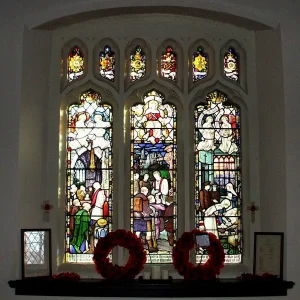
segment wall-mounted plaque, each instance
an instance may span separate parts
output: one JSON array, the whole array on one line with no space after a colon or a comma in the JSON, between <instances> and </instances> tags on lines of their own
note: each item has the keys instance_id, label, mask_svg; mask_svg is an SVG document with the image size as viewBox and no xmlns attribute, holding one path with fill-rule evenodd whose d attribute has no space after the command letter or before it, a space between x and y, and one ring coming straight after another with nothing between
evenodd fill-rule
<instances>
[{"instance_id":1,"label":"wall-mounted plaque","mask_svg":"<svg viewBox=\"0 0 300 300\"><path fill-rule=\"evenodd\" d=\"M256 275L261 275L265 273L268 273L272 275L278 276L278 278L283 279L283 241L284 237L283 233L273 232L255 232L254 239L254 269L253 273Z\"/></svg>"}]
</instances>

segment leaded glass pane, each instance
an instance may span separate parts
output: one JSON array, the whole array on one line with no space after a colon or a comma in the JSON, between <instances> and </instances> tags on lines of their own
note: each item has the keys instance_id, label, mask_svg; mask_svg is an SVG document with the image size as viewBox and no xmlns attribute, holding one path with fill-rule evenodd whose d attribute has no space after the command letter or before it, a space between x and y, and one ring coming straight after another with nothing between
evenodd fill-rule
<instances>
[{"instance_id":1,"label":"leaded glass pane","mask_svg":"<svg viewBox=\"0 0 300 300\"><path fill-rule=\"evenodd\" d=\"M25 259L24 263L27 265L35 264L36 265L41 265L45 264L45 232L41 231L27 231L29 232L24 232L24 243Z\"/></svg>"},{"instance_id":2,"label":"leaded glass pane","mask_svg":"<svg viewBox=\"0 0 300 300\"><path fill-rule=\"evenodd\" d=\"M177 114L176 109L173 105L162 103L164 98L159 92L153 90L145 95L143 101L145 103L134 105L131 109L131 230L137 234L141 239L147 253L147 263L172 263L172 250L176 238L177 230L177 163L176 118Z\"/></svg>"},{"instance_id":3,"label":"leaded glass pane","mask_svg":"<svg viewBox=\"0 0 300 300\"><path fill-rule=\"evenodd\" d=\"M98 239L105 236L108 232L112 230L112 195L113 191L112 182L112 108L110 105L101 103L101 95L95 92L90 90L81 95L80 104L74 104L69 107L68 112L67 145L67 191L66 206L66 262L92 262L93 251Z\"/></svg>"},{"instance_id":4,"label":"leaded glass pane","mask_svg":"<svg viewBox=\"0 0 300 300\"><path fill-rule=\"evenodd\" d=\"M82 52L78 46L74 46L69 53L68 58L67 78L68 82L70 82L78 78L83 75L84 65L84 58Z\"/></svg>"},{"instance_id":5,"label":"leaded glass pane","mask_svg":"<svg viewBox=\"0 0 300 300\"><path fill-rule=\"evenodd\" d=\"M241 150L240 127L240 108L229 103L226 95L217 90L207 95L207 104L197 106L194 112L195 116L195 216L195 222L196 228L214 233L221 241L225 251L225 263L240 263L242 259L242 233L241 210L242 205L241 190ZM207 250L200 248L196 256L196 261L206 262L207 258Z\"/></svg>"}]
</instances>

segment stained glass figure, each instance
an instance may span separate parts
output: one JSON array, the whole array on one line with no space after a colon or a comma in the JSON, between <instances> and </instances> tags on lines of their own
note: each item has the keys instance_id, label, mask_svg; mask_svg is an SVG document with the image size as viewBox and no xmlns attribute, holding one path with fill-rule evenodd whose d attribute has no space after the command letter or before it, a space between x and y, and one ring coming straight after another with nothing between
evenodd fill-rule
<instances>
[{"instance_id":1,"label":"stained glass figure","mask_svg":"<svg viewBox=\"0 0 300 300\"><path fill-rule=\"evenodd\" d=\"M225 53L224 60L224 72L227 78L228 78L234 81L238 81L239 79L239 60L238 55L235 51L234 48L231 47L227 50L229 51Z\"/></svg>"},{"instance_id":2,"label":"stained glass figure","mask_svg":"<svg viewBox=\"0 0 300 300\"><path fill-rule=\"evenodd\" d=\"M131 229L136 235L140 237L147 253L147 263L172 263L172 249L176 240L177 228L177 162L176 119L177 115L176 108L172 105L162 103L164 98L159 92L153 90L144 96L143 101L145 103L134 105L131 109L131 223Z\"/></svg>"},{"instance_id":3,"label":"stained glass figure","mask_svg":"<svg viewBox=\"0 0 300 300\"><path fill-rule=\"evenodd\" d=\"M81 94L80 100L80 104L74 104L69 107L68 112L67 145L67 166L66 229L66 262L91 262L95 245L100 238L105 236L112 228L112 195L113 191L112 178L112 107L107 104L101 104L101 95L91 90Z\"/></svg>"},{"instance_id":4,"label":"stained glass figure","mask_svg":"<svg viewBox=\"0 0 300 300\"><path fill-rule=\"evenodd\" d=\"M208 73L208 56L204 51L202 47L198 47L196 52L193 53L193 82L195 82L204 78L207 77Z\"/></svg>"},{"instance_id":5,"label":"stained glass figure","mask_svg":"<svg viewBox=\"0 0 300 300\"><path fill-rule=\"evenodd\" d=\"M78 78L83 75L84 67L84 58L82 52L78 46L74 46L69 53L68 58L67 78L68 82L70 82Z\"/></svg>"},{"instance_id":6,"label":"stained glass figure","mask_svg":"<svg viewBox=\"0 0 300 300\"><path fill-rule=\"evenodd\" d=\"M130 82L133 82L144 77L146 73L146 56L141 47L138 45L135 50L135 51L130 57Z\"/></svg>"},{"instance_id":7,"label":"stained glass figure","mask_svg":"<svg viewBox=\"0 0 300 300\"><path fill-rule=\"evenodd\" d=\"M168 46L166 49L166 52L163 53L161 57L161 75L165 78L169 79L176 82L177 80L177 56L175 52L174 53L172 47Z\"/></svg>"},{"instance_id":8,"label":"stained glass figure","mask_svg":"<svg viewBox=\"0 0 300 300\"><path fill-rule=\"evenodd\" d=\"M102 77L107 79L111 81L114 81L115 77L115 53L112 51L110 46L106 45L104 48L104 51L101 51L99 56L99 60L100 74Z\"/></svg>"},{"instance_id":9,"label":"stained glass figure","mask_svg":"<svg viewBox=\"0 0 300 300\"><path fill-rule=\"evenodd\" d=\"M241 151L240 128L240 108L229 103L226 95L217 90L207 95L207 104L201 104L197 106L194 112L195 120L195 134L194 138L195 142L195 221L196 228L214 233L221 241L225 251L225 263L240 263L242 260L242 251L241 192ZM205 262L208 258L206 248L201 248L197 251L196 258L197 262Z\"/></svg>"}]
</instances>

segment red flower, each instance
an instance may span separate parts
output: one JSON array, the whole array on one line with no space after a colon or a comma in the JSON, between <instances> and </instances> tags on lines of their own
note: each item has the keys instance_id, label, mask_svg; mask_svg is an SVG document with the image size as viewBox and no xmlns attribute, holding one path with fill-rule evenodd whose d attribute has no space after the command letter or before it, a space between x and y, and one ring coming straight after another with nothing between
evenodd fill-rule
<instances>
[{"instance_id":1,"label":"red flower","mask_svg":"<svg viewBox=\"0 0 300 300\"><path fill-rule=\"evenodd\" d=\"M76 273L63 272L57 275L53 275L52 278L56 280L79 280L80 278L80 276Z\"/></svg>"}]
</instances>

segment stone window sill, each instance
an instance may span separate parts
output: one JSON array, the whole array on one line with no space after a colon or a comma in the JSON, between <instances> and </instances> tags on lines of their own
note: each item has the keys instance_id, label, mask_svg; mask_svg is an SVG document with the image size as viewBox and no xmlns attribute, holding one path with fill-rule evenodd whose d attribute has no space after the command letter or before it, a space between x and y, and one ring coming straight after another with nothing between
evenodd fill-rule
<instances>
[{"instance_id":1,"label":"stone window sill","mask_svg":"<svg viewBox=\"0 0 300 300\"><path fill-rule=\"evenodd\" d=\"M34 278L30 279L8 281L9 286L15 289L15 295L22 295L49 296L69 296L92 297L143 297L178 298L201 297L253 297L276 296L286 296L288 290L294 286L294 282L278 280L272 281L240 281L236 279L222 279L211 282L188 282L181 279L176 279L168 281L143 281L139 280L123 281L111 281L95 279L83 279L76 281L54 280L50 278Z\"/></svg>"}]
</instances>

